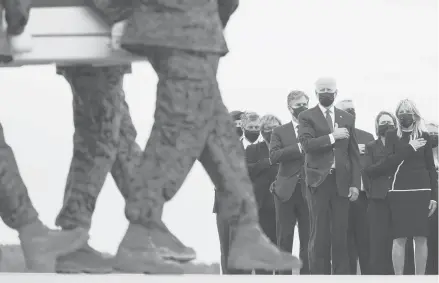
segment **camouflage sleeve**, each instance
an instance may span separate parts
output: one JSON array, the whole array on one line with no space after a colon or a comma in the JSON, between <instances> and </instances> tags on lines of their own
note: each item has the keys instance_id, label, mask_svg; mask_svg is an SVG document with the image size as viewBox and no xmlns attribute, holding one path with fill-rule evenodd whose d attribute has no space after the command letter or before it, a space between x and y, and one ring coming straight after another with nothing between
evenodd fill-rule
<instances>
[{"instance_id":1,"label":"camouflage sleeve","mask_svg":"<svg viewBox=\"0 0 439 283\"><path fill-rule=\"evenodd\" d=\"M221 22L223 26L223 28L225 28L232 14L235 12L239 5L239 0L218 0L218 10Z\"/></svg>"},{"instance_id":2,"label":"camouflage sleeve","mask_svg":"<svg viewBox=\"0 0 439 283\"><path fill-rule=\"evenodd\" d=\"M22 33L29 20L29 15L32 2L31 0L2 0L2 4L5 10L5 16L7 24L7 33L11 35L18 35Z\"/></svg>"},{"instance_id":3,"label":"camouflage sleeve","mask_svg":"<svg viewBox=\"0 0 439 283\"><path fill-rule=\"evenodd\" d=\"M113 25L115 23L119 22L128 18L132 14L133 8L133 0L92 0L94 1L89 1L91 5L90 6L93 10L99 14L109 25Z\"/></svg>"}]
</instances>

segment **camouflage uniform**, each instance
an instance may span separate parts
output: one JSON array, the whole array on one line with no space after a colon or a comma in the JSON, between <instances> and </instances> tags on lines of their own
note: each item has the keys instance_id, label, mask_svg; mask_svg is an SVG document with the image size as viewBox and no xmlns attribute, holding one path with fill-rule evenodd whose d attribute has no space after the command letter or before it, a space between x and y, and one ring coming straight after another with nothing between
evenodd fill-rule
<instances>
[{"instance_id":1,"label":"camouflage uniform","mask_svg":"<svg viewBox=\"0 0 439 283\"><path fill-rule=\"evenodd\" d=\"M161 219L159 207L162 203L172 198L182 184L198 157L218 188L223 188L222 198L228 200L220 202L225 208L219 210L234 216L257 222L257 213L254 205L254 198L245 163L243 152L235 133L234 124L222 102L216 79L219 58L228 52L219 15L216 1L199 1L189 0L176 2L171 0L143 3L137 0L132 19L128 21L125 33L121 40L122 47L134 53L145 55L159 76L155 117L155 122L144 152L144 165L141 172L147 185L147 190L141 188L135 193L136 197L127 203L127 213L145 225L152 219ZM242 189L235 190L236 185ZM219 172L222 176L216 176Z\"/></svg>"},{"instance_id":2,"label":"camouflage uniform","mask_svg":"<svg viewBox=\"0 0 439 283\"><path fill-rule=\"evenodd\" d=\"M260 230L256 203L244 156L244 152L236 134L235 125L222 101L216 78L219 59L228 52L223 33L223 27L219 15L217 2L213 0L188 0L176 1L170 0L144 1L136 0L134 4L133 15L128 19L126 29L121 41L122 48L139 55L146 56L159 77L154 125L144 151L144 163L138 172L143 177L146 188L138 186L138 190L129 194L135 197L127 199L126 213L134 221L130 223L155 228L161 225L161 215L163 203L171 199L181 186L198 157L218 190L219 204L219 212L231 225L231 243L228 266L235 269L290 269L298 265L298 260L290 255L279 251ZM123 251L124 239L116 257ZM129 237L130 228L124 238ZM134 245L126 248L135 249Z\"/></svg>"},{"instance_id":3,"label":"camouflage uniform","mask_svg":"<svg viewBox=\"0 0 439 283\"><path fill-rule=\"evenodd\" d=\"M14 155L12 150L6 142L2 126L0 125L0 215L5 224L11 228L16 230L25 225L35 222L38 218L38 214L33 205L29 197L27 189L20 175Z\"/></svg>"},{"instance_id":4,"label":"camouflage uniform","mask_svg":"<svg viewBox=\"0 0 439 283\"><path fill-rule=\"evenodd\" d=\"M79 226L89 229L97 198L102 188L108 173L111 173L122 195L127 199L129 188L132 183L134 168L140 164L142 156L142 151L135 141L137 134L131 119L123 88L123 78L125 74L131 72L130 66L116 66L102 67L80 66L58 68L58 73L63 75L70 85L73 93L73 108L75 132L74 137L74 150L66 185L64 199L64 204L55 224L65 229L71 229Z\"/></svg>"},{"instance_id":5,"label":"camouflage uniform","mask_svg":"<svg viewBox=\"0 0 439 283\"><path fill-rule=\"evenodd\" d=\"M30 272L53 272L55 269L55 262L58 257L72 252L84 245L88 239L87 233L82 229L75 229L71 231L59 231L51 230L40 221L37 213L29 197L27 189L20 175L18 167L12 150L6 142L4 135L3 128L0 123L0 216L7 226L18 231L26 267ZM29 17L30 2L26 0L13 1L5 0L1 4L5 6L6 17L8 24L8 34L13 35L20 35L23 31Z\"/></svg>"}]
</instances>

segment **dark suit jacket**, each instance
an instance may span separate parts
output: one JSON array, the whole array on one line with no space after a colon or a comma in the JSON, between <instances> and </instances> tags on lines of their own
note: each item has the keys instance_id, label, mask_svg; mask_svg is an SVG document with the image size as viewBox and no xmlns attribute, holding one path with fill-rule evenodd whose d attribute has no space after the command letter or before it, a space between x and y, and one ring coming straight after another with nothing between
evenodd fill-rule
<instances>
[{"instance_id":1,"label":"dark suit jacket","mask_svg":"<svg viewBox=\"0 0 439 283\"><path fill-rule=\"evenodd\" d=\"M299 138L302 148L305 152L305 164L306 182L309 187L318 187L326 178L331 168L335 155L336 175L337 188L340 196L348 197L349 191L349 187L355 187L360 189L361 183L361 179L358 143L357 142L354 129L355 129L354 117L350 114L337 108L334 108L334 118L339 127L348 129L350 136L348 139L338 140L332 145L329 138L330 130L325 117L318 105L299 114Z\"/></svg>"},{"instance_id":2,"label":"dark suit jacket","mask_svg":"<svg viewBox=\"0 0 439 283\"><path fill-rule=\"evenodd\" d=\"M366 176L370 183L368 187L365 186L366 191L368 198L375 199L384 199L391 185L392 179L392 174L380 172L380 168L376 165L381 163L386 156L386 150L380 138L376 140L366 144L366 165L363 169L363 176Z\"/></svg>"},{"instance_id":3,"label":"dark suit jacket","mask_svg":"<svg viewBox=\"0 0 439 283\"><path fill-rule=\"evenodd\" d=\"M285 202L289 200L294 193L297 183L300 179L303 173L304 157L300 150L298 145L299 141L296 136L293 124L290 122L274 129L271 137L270 148L270 160L273 165L279 163L279 169L276 180L274 184L274 191L276 195L280 200Z\"/></svg>"},{"instance_id":4,"label":"dark suit jacket","mask_svg":"<svg viewBox=\"0 0 439 283\"><path fill-rule=\"evenodd\" d=\"M270 186L274 181L276 177L278 170L278 164L271 164L269 158L269 150L265 140L256 144L249 145L246 149L246 160L248 168L249 175L253 185L256 201L260 210L262 209L265 210L274 209L274 203L273 196L270 192Z\"/></svg>"},{"instance_id":5,"label":"dark suit jacket","mask_svg":"<svg viewBox=\"0 0 439 283\"><path fill-rule=\"evenodd\" d=\"M374 136L370 133L360 129L356 128L355 129L355 133L358 144L362 144L366 145L371 142L374 141ZM362 175L363 184L365 192L368 192L370 187L370 181L366 174ZM360 165L361 169L365 168L367 165L368 159L365 154L361 155L360 156Z\"/></svg>"}]
</instances>

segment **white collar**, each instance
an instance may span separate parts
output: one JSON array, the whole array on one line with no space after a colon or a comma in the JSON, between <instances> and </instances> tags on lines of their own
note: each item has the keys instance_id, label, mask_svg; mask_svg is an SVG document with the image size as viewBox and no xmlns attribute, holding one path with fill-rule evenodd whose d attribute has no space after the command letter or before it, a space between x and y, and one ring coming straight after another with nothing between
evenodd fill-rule
<instances>
[{"instance_id":1,"label":"white collar","mask_svg":"<svg viewBox=\"0 0 439 283\"><path fill-rule=\"evenodd\" d=\"M319 103L318 105L323 114L326 115L326 111L328 110L332 113L330 114L334 114L335 116L335 109L334 105L330 105L332 106L328 109L323 106Z\"/></svg>"},{"instance_id":2,"label":"white collar","mask_svg":"<svg viewBox=\"0 0 439 283\"><path fill-rule=\"evenodd\" d=\"M291 122L294 128L298 128L297 127L299 124L293 120L291 120Z\"/></svg>"}]
</instances>

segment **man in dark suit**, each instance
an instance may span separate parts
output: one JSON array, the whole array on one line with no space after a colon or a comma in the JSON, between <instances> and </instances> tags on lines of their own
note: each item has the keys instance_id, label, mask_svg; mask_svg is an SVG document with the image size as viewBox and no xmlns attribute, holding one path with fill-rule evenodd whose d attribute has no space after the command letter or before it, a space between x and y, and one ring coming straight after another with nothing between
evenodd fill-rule
<instances>
[{"instance_id":1,"label":"man in dark suit","mask_svg":"<svg viewBox=\"0 0 439 283\"><path fill-rule=\"evenodd\" d=\"M357 275L357 262L359 261L361 272L364 275L370 274L369 262L369 234L367 212L368 202L365 187L370 186L368 178L362 178L362 181L359 195L357 200L350 203L349 214L348 239L348 246L351 275ZM370 142L374 141L374 136L370 133L357 128L355 128L355 135L359 146L360 156L360 164L362 169L366 166L365 145ZM351 99L346 99L337 103L336 107L351 114L355 121L356 116L354 104Z\"/></svg>"},{"instance_id":2,"label":"man in dark suit","mask_svg":"<svg viewBox=\"0 0 439 283\"><path fill-rule=\"evenodd\" d=\"M276 212L277 242L278 246L283 250L287 252L292 252L295 225L298 224L300 244L300 251L299 255L303 264L299 274L309 274L308 253L309 227L309 216L307 203L304 199L305 187L305 178L303 169L304 159L303 152L298 139L298 115L302 112L308 109L309 97L302 91L296 90L289 93L287 100L288 109L292 115L292 121L273 130L270 146L270 160L272 164L279 163L279 169L277 177L272 190L274 197ZM291 271L285 271L280 274L292 274Z\"/></svg>"},{"instance_id":3,"label":"man in dark suit","mask_svg":"<svg viewBox=\"0 0 439 283\"><path fill-rule=\"evenodd\" d=\"M306 197L309 206L310 218L309 262L311 274L328 274L326 257L331 248L332 274L350 274L347 244L348 214L350 201L354 201L358 198L361 179L358 142L355 137L355 128L354 117L350 114L333 106L337 94L336 81L331 78L319 78L315 84L317 97L319 101L318 105L299 114L299 140L305 153Z\"/></svg>"},{"instance_id":4,"label":"man in dark suit","mask_svg":"<svg viewBox=\"0 0 439 283\"><path fill-rule=\"evenodd\" d=\"M263 231L274 244L276 244L276 217L275 206L273 196L270 192L270 188L276 177L278 170L278 164L271 164L269 157L269 145L273 129L281 125L281 123L279 119L272 115L266 115L261 118L261 134L264 140L258 143L250 145L246 149L246 159L249 175L252 181L259 214L259 222ZM272 274L274 271L256 270L255 274Z\"/></svg>"}]
</instances>

